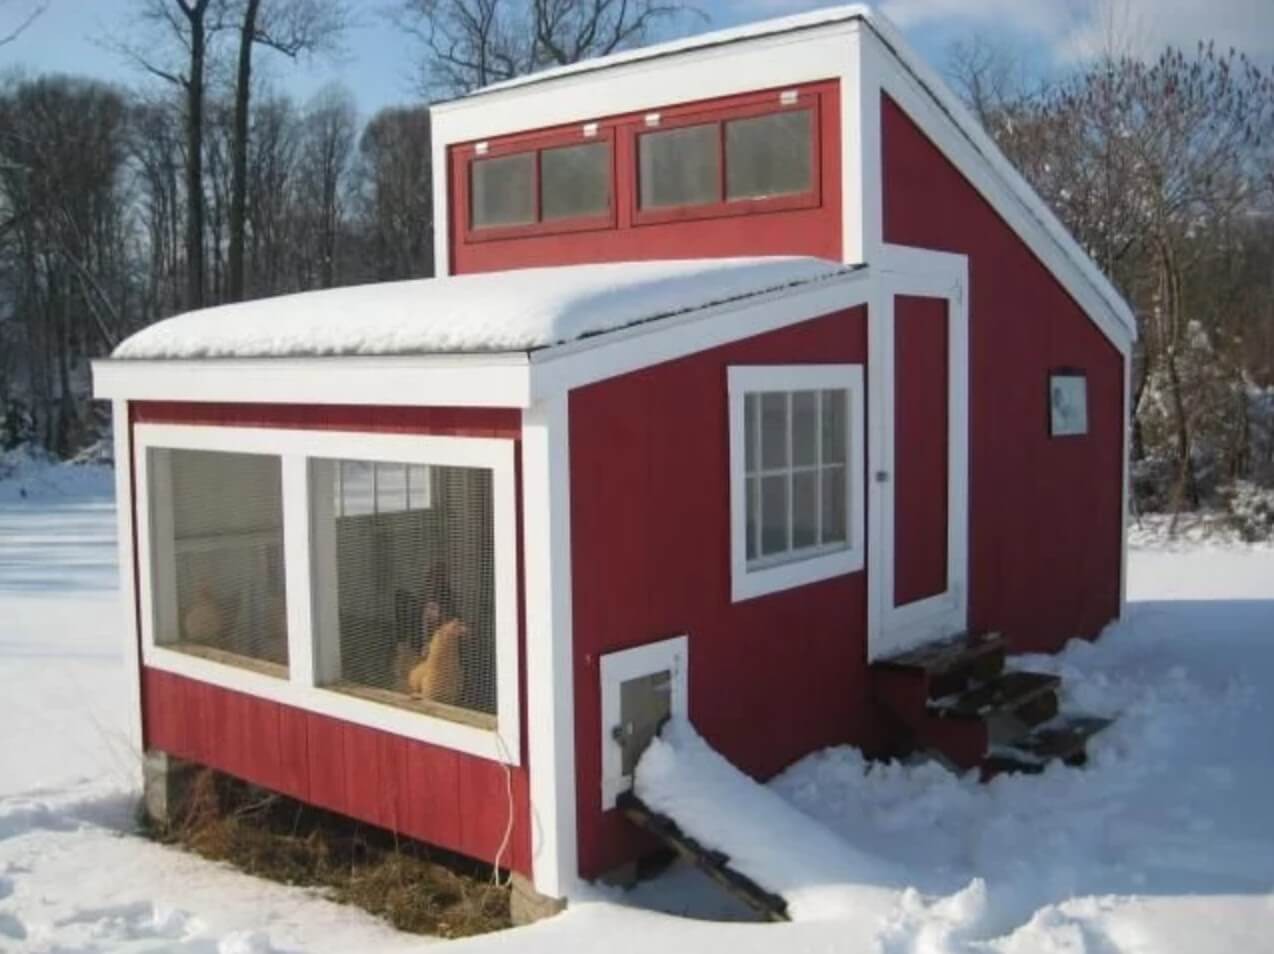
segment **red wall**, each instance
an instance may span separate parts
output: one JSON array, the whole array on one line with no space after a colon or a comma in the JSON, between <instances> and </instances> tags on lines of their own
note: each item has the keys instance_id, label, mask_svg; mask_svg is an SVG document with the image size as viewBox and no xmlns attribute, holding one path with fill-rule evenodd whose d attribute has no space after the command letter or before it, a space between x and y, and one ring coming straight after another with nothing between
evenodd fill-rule
<instances>
[{"instance_id":1,"label":"red wall","mask_svg":"<svg viewBox=\"0 0 1274 954\"><path fill-rule=\"evenodd\" d=\"M900 606L947 591L948 584L948 396L948 310L946 300L896 295L894 305L895 336L894 547L894 606Z\"/></svg>"},{"instance_id":2,"label":"red wall","mask_svg":"<svg viewBox=\"0 0 1274 954\"><path fill-rule=\"evenodd\" d=\"M613 226L590 230L492 240L465 241L464 227L468 212L466 164L473 146L460 146L449 149L451 272L457 274L527 267L597 262L789 254L821 257L837 261L842 260L841 171L841 132L838 81L800 87L817 93L820 103L819 203L813 207L648 224L635 224L636 165L634 132L642 128L646 111L600 119L601 135L614 135L616 220ZM728 109L759 98L772 102L777 90L679 105L659 110L669 122L682 114L704 112L707 121L713 109ZM542 141L556 133L569 135L579 128L574 125L490 140L492 151L509 143Z\"/></svg>"},{"instance_id":3,"label":"red wall","mask_svg":"<svg viewBox=\"0 0 1274 954\"><path fill-rule=\"evenodd\" d=\"M572 391L570 400L572 567L580 866L587 878L625 860L634 833L616 813L603 814L600 805L600 655L683 633L689 637L689 702L691 718L708 740L744 770L764 778L818 747L870 738L865 658L866 575L862 572L734 604L730 598L727 371L730 364L769 363L866 362L866 311L859 307Z\"/></svg>"},{"instance_id":4,"label":"red wall","mask_svg":"<svg viewBox=\"0 0 1274 954\"><path fill-rule=\"evenodd\" d=\"M970 329L970 624L978 630L1003 630L1015 650L1056 650L1069 636L1092 635L1118 614L1120 585L1123 388L1123 358L1019 238L891 99L882 102L884 239L888 242L968 254L971 268ZM1049 438L1047 387L1049 368L1081 367L1088 375L1089 434L1081 437Z\"/></svg>"},{"instance_id":5,"label":"red wall","mask_svg":"<svg viewBox=\"0 0 1274 954\"><path fill-rule=\"evenodd\" d=\"M142 681L145 746L205 765L341 814L483 860L494 861L509 821L505 767L498 763L148 668ZM518 410L338 406L295 406L137 402L130 405L132 423L147 422L483 436L520 440L522 418ZM510 769L513 792L514 831L502 864L530 875L530 839L527 755L524 742L521 766Z\"/></svg>"}]
</instances>

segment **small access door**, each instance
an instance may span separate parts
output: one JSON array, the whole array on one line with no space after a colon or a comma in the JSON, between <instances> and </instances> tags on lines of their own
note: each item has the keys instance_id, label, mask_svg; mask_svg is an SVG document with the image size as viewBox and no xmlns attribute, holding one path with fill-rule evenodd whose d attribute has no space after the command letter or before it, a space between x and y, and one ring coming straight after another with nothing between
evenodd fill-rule
<instances>
[{"instance_id":1,"label":"small access door","mask_svg":"<svg viewBox=\"0 0 1274 954\"><path fill-rule=\"evenodd\" d=\"M967 621L968 397L967 318L963 259L956 275L950 267L915 273L884 273L881 294L869 316L870 358L869 534L870 611L869 660L884 658L965 630ZM935 257L949 266L951 256Z\"/></svg>"}]
</instances>

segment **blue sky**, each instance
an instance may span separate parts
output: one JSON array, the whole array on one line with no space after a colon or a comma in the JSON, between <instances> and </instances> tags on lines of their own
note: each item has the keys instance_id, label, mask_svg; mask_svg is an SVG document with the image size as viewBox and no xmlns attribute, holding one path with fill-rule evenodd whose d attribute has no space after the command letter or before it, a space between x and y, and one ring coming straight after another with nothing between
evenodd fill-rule
<instances>
[{"instance_id":1,"label":"blue sky","mask_svg":"<svg viewBox=\"0 0 1274 954\"><path fill-rule=\"evenodd\" d=\"M1219 44L1239 46L1266 64L1274 64L1274 0L879 0L876 6L895 20L933 65L941 66L948 43L977 32L1018 49L1038 72L1067 66L1114 41L1134 52L1148 53L1169 42L1192 47L1199 38L1214 37ZM0 68L85 74L131 85L147 83L146 78L99 42L104 35L127 36L137 0L0 0L0 32L7 32L33 8L47 2L47 11L15 42L0 49ZM364 116L387 104L416 101L412 80L417 52L411 40L378 14L391 0L353 0L361 23L348 35L344 57L296 65L276 57L262 62L276 86L303 100L332 80L349 86ZM699 29L712 29L828 5L807 0L702 0L697 4L710 18Z\"/></svg>"}]
</instances>

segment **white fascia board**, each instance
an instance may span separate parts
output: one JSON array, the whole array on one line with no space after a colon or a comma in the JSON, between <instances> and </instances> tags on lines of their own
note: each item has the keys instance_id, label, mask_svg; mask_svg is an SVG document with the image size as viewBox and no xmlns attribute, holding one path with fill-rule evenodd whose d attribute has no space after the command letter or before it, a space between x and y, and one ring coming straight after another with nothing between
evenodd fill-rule
<instances>
[{"instance_id":1,"label":"white fascia board","mask_svg":"<svg viewBox=\"0 0 1274 954\"><path fill-rule=\"evenodd\" d=\"M763 36L748 41L703 48L681 55L645 59L449 102L431 107L435 160L451 145L689 102L811 82L849 78L852 65L847 49L847 38L857 29L853 20L845 20L817 28Z\"/></svg>"},{"instance_id":2,"label":"white fascia board","mask_svg":"<svg viewBox=\"0 0 1274 954\"><path fill-rule=\"evenodd\" d=\"M484 355L408 356L343 356L303 358L200 359L182 360L100 360L92 362L95 398L205 402L296 404L344 404L389 406L494 407L522 408L528 406L529 368L525 352Z\"/></svg>"},{"instance_id":3,"label":"white fascia board","mask_svg":"<svg viewBox=\"0 0 1274 954\"><path fill-rule=\"evenodd\" d=\"M873 275L867 267L840 276L648 322L531 354L531 400L537 402L579 387L868 303L872 293Z\"/></svg>"},{"instance_id":4,"label":"white fascia board","mask_svg":"<svg viewBox=\"0 0 1274 954\"><path fill-rule=\"evenodd\" d=\"M883 50L871 59L879 73L879 87L891 96L918 124L922 130L1018 234L1122 354L1128 353L1137 334L1135 318L1129 305L1101 271L940 78L909 47L895 26L882 16L874 14L868 22ZM864 142L880 139L879 125L874 132L864 127ZM862 42L861 58L868 61L867 42Z\"/></svg>"}]
</instances>

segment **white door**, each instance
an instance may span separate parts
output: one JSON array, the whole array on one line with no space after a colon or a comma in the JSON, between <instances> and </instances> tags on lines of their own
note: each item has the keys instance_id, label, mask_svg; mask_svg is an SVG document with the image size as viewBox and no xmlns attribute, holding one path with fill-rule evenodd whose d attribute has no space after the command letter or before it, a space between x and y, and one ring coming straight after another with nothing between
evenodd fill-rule
<instances>
[{"instance_id":1,"label":"white door","mask_svg":"<svg viewBox=\"0 0 1274 954\"><path fill-rule=\"evenodd\" d=\"M869 660L881 659L964 630L967 622L968 440L967 270L963 259L936 253L934 269L883 273L880 291L869 312L870 381L869 480Z\"/></svg>"}]
</instances>

